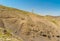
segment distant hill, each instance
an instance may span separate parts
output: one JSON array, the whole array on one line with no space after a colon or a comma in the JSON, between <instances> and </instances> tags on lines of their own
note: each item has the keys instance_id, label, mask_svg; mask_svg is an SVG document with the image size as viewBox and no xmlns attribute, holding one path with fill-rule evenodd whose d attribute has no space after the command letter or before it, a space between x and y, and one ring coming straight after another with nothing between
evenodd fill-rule
<instances>
[{"instance_id":1,"label":"distant hill","mask_svg":"<svg viewBox=\"0 0 60 41\"><path fill-rule=\"evenodd\" d=\"M60 16L48 16L50 15L44 16L31 13L33 12L29 12L21 10L20 10L13 8L2 6L0 6L0 28L7 30L5 31L11 34L13 38L15 38L22 39L24 41L60 41ZM15 37L13 37L13 36L14 36Z\"/></svg>"}]
</instances>

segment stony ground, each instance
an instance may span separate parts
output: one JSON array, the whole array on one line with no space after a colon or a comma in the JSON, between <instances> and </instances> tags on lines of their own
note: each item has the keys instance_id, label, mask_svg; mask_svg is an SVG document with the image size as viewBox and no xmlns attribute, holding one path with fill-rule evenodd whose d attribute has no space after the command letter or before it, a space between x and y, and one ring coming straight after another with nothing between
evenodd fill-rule
<instances>
[{"instance_id":1,"label":"stony ground","mask_svg":"<svg viewBox=\"0 0 60 41\"><path fill-rule=\"evenodd\" d=\"M0 41L22 41L22 40L15 37L4 29L2 28L0 28Z\"/></svg>"},{"instance_id":2,"label":"stony ground","mask_svg":"<svg viewBox=\"0 0 60 41\"><path fill-rule=\"evenodd\" d=\"M21 41L16 39L22 39L24 41L60 41L60 16L44 16L38 15L28 12L22 10L14 9L16 8L11 8L3 6L0 6L0 28L4 28L6 30L3 30L5 33L1 32L3 33L0 32L1 33L0 36L2 39L0 40L7 41L9 40L10 41ZM5 32L7 31L8 33ZM12 36L11 37L11 35L12 35ZM6 37L5 38L5 36L6 36ZM13 39L13 37L14 37L14 38Z\"/></svg>"}]
</instances>

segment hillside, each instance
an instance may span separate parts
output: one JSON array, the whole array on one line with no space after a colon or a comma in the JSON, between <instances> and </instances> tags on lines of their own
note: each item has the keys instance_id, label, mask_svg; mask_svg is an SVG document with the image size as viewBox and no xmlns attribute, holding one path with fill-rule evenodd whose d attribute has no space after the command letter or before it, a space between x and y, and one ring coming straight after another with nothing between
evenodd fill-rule
<instances>
[{"instance_id":1,"label":"hillside","mask_svg":"<svg viewBox=\"0 0 60 41\"><path fill-rule=\"evenodd\" d=\"M15 41L15 39L18 39L16 41L60 41L60 16L43 16L34 14L30 12L25 12L27 11L20 10L13 8L2 6L0 6L0 29L1 27L3 31L3 29L7 31L4 31L10 33L8 34L13 36L9 36L8 36L9 37L6 36L5 37L7 37L8 39L8 37L12 38L11 37L15 38L9 41ZM4 35L6 34L2 34ZM0 34L0 36L1 36L1 35ZM3 36L2 37L4 38ZM21 40L19 40L19 39L20 39ZM3 41L4 41L4 40L3 39ZM6 41L7 41L7 40L6 39Z\"/></svg>"}]
</instances>

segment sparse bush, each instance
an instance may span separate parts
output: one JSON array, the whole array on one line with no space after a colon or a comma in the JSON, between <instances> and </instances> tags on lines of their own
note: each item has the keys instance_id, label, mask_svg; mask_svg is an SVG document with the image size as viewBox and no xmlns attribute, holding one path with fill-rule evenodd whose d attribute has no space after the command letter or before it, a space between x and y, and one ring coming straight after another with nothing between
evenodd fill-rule
<instances>
[{"instance_id":1,"label":"sparse bush","mask_svg":"<svg viewBox=\"0 0 60 41\"><path fill-rule=\"evenodd\" d=\"M58 38L60 38L60 36L55 36Z\"/></svg>"}]
</instances>

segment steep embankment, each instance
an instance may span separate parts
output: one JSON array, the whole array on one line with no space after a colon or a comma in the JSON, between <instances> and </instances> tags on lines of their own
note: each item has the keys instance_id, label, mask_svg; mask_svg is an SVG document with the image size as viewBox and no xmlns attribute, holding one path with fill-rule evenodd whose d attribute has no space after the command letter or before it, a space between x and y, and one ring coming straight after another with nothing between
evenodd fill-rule
<instances>
[{"instance_id":1,"label":"steep embankment","mask_svg":"<svg viewBox=\"0 0 60 41\"><path fill-rule=\"evenodd\" d=\"M60 41L60 23L59 25L60 22L59 17L55 16L41 16L34 14L33 14L29 12L27 12L20 10L12 8L1 6L0 7L0 27L5 29L5 30L9 31L10 35L11 33L13 37L14 36L18 38L19 39L21 39L22 37L23 41Z\"/></svg>"}]
</instances>

